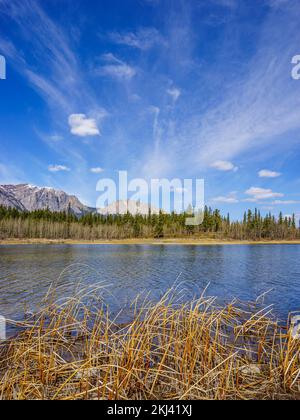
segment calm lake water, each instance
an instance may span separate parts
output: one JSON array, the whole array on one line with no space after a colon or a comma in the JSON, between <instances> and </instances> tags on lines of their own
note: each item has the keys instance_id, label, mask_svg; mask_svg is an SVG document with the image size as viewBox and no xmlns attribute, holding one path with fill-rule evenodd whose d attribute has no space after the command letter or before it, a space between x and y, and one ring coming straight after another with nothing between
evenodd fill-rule
<instances>
[{"instance_id":1,"label":"calm lake water","mask_svg":"<svg viewBox=\"0 0 300 420\"><path fill-rule=\"evenodd\" d=\"M73 294L78 280L87 285L103 282L115 297L107 296L110 306L116 311L121 308L128 307L137 293L150 291L153 299L157 299L177 281L181 281L186 289L185 299L199 295L209 283L207 294L228 301L235 297L245 300L253 300L266 291L273 289L267 296L265 303L273 303L275 314L284 319L290 311L300 310L300 245L217 246L152 246L60 245L30 245L26 246L0 246L0 314L12 319L19 319L24 312L24 309L34 311L51 284L56 281L58 295L62 297Z\"/></svg>"}]
</instances>

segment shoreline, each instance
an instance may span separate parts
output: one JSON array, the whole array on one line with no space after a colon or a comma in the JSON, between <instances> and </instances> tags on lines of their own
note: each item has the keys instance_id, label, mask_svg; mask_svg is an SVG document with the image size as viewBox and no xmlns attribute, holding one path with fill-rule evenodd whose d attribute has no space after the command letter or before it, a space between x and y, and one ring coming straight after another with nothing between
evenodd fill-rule
<instances>
[{"instance_id":1,"label":"shoreline","mask_svg":"<svg viewBox=\"0 0 300 420\"><path fill-rule=\"evenodd\" d=\"M272 241L268 240L264 241L249 241L221 239L201 238L170 238L168 239L133 239L111 240L99 240L95 241L87 240L61 240L39 239L14 239L0 240L0 246L19 245L153 245L151 246L167 245L180 246L184 245L189 246L205 246L250 245L300 245L300 240L276 240Z\"/></svg>"}]
</instances>

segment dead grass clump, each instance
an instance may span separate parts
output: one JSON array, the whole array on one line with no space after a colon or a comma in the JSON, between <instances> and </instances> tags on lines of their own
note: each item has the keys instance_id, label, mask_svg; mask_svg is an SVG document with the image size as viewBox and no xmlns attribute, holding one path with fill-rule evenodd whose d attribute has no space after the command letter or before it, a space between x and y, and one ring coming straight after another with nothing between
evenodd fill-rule
<instances>
[{"instance_id":1,"label":"dead grass clump","mask_svg":"<svg viewBox=\"0 0 300 420\"><path fill-rule=\"evenodd\" d=\"M143 303L142 308L136 309L133 321L125 325L118 324L117 320L112 320L103 305L84 305L81 301L73 299L63 304L49 305L28 322L24 331L1 345L0 364L0 399L7 400L40 399L52 400L97 399L113 400L160 399L290 399L300 397L300 377L299 341L293 339L290 330L281 326L271 318L268 308L259 311L255 304L243 305L236 302L223 307L215 307L213 299L203 297L188 304L177 304L170 302L170 294L166 294L158 304Z\"/></svg>"}]
</instances>

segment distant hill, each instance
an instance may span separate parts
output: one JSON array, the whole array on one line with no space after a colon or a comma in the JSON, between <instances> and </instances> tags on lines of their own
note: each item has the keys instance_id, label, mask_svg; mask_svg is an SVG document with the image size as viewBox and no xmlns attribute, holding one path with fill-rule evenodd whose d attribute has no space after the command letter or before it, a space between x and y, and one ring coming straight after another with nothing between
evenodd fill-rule
<instances>
[{"instance_id":1,"label":"distant hill","mask_svg":"<svg viewBox=\"0 0 300 420\"><path fill-rule=\"evenodd\" d=\"M26 211L43 210L48 209L54 212L62 212L70 210L73 213L77 215L82 215L96 210L88 207L81 203L76 196L69 195L65 192L45 187L41 188L27 184L21 184L19 185L0 185L0 205L17 209L23 211L28 210Z\"/></svg>"}]
</instances>

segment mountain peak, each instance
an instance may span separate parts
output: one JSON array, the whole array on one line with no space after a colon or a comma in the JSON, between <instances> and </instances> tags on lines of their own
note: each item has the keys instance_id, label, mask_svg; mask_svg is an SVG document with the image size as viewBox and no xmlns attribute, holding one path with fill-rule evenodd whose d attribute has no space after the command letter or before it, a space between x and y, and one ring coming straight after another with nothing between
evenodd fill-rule
<instances>
[{"instance_id":1,"label":"mountain peak","mask_svg":"<svg viewBox=\"0 0 300 420\"><path fill-rule=\"evenodd\" d=\"M13 208L24 211L25 210L29 211L50 209L48 210L60 212L71 210L75 215L81 215L91 211L88 207L81 203L77 197L69 195L63 191L57 190L50 187L40 187L29 184L18 184L16 185L0 185L0 205Z\"/></svg>"}]
</instances>

